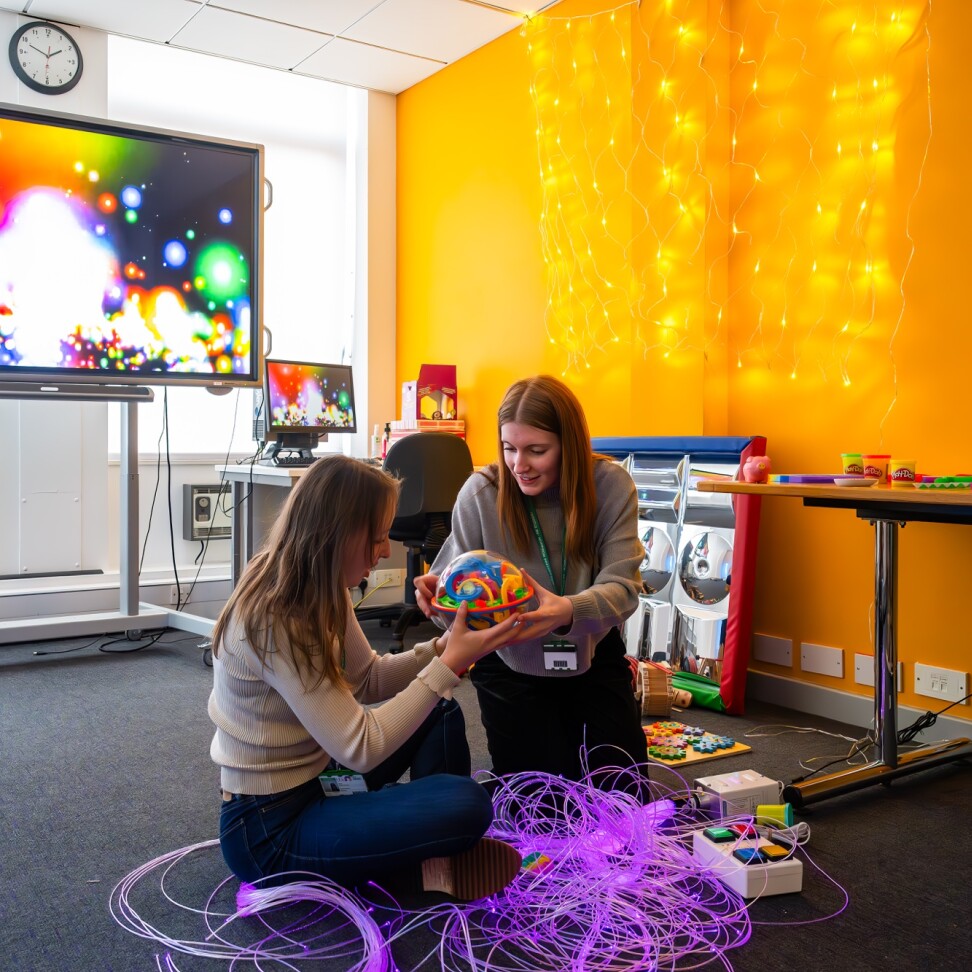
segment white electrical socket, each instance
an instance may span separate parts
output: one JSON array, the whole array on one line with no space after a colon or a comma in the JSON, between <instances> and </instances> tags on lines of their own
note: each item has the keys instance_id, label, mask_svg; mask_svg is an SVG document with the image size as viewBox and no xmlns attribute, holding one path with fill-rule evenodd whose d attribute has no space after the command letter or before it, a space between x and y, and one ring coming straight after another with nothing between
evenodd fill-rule
<instances>
[{"instance_id":1,"label":"white electrical socket","mask_svg":"<svg viewBox=\"0 0 972 972\"><path fill-rule=\"evenodd\" d=\"M785 667L792 667L792 640L757 633L753 635L752 644L752 652L755 660Z\"/></svg>"},{"instance_id":2,"label":"white electrical socket","mask_svg":"<svg viewBox=\"0 0 972 972\"><path fill-rule=\"evenodd\" d=\"M170 589L169 603L174 605L179 603L183 606L187 603L189 599L190 585L187 584L183 585L172 585ZM180 588L181 590L181 600L180 597Z\"/></svg>"},{"instance_id":3,"label":"white electrical socket","mask_svg":"<svg viewBox=\"0 0 972 972\"><path fill-rule=\"evenodd\" d=\"M953 702L958 702L964 698L968 692L967 683L967 673L916 663L914 675L914 690L916 694L945 700Z\"/></svg>"},{"instance_id":4,"label":"white electrical socket","mask_svg":"<svg viewBox=\"0 0 972 972\"><path fill-rule=\"evenodd\" d=\"M854 680L857 684L874 687L874 656L869 654L854 653ZM901 692L904 686L903 663L899 661L896 667L896 691Z\"/></svg>"},{"instance_id":5,"label":"white electrical socket","mask_svg":"<svg viewBox=\"0 0 972 972\"><path fill-rule=\"evenodd\" d=\"M369 574L368 581L369 588L375 588L379 587L390 588L404 586L405 574L405 569L387 569L385 570L374 570Z\"/></svg>"},{"instance_id":6,"label":"white electrical socket","mask_svg":"<svg viewBox=\"0 0 972 972\"><path fill-rule=\"evenodd\" d=\"M843 678L843 650L810 643L801 643L800 669L804 672L812 672L838 678Z\"/></svg>"}]
</instances>

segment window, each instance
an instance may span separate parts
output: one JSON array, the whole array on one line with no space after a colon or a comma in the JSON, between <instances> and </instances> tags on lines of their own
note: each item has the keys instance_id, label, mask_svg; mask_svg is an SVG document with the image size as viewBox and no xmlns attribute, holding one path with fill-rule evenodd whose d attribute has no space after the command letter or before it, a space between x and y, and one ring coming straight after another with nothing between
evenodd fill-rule
<instances>
[{"instance_id":1,"label":"window","mask_svg":"<svg viewBox=\"0 0 972 972\"><path fill-rule=\"evenodd\" d=\"M111 35L108 45L108 117L173 130L262 143L265 147L265 174L273 189L264 218L263 321L271 335L273 356L331 361L351 360L354 240L348 240L354 213L347 176L349 128L353 128L353 113L362 109L362 92L332 83ZM163 397L168 398L169 448L174 455L222 456L253 452L252 421L256 390L240 389L218 398L200 388L169 388L156 387L155 403L139 406L139 450L153 451L162 431ZM109 449L116 454L120 446L116 405L109 420Z\"/></svg>"}]
</instances>

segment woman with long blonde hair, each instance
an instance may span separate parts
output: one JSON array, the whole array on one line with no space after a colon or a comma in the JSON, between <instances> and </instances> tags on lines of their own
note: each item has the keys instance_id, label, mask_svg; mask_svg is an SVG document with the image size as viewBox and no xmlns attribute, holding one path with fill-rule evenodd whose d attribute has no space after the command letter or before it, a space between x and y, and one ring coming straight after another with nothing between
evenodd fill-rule
<instances>
[{"instance_id":1,"label":"woman with long blonde hair","mask_svg":"<svg viewBox=\"0 0 972 972\"><path fill-rule=\"evenodd\" d=\"M451 631L400 654L379 655L370 647L355 617L350 592L390 550L388 535L396 507L399 482L377 467L339 454L317 459L298 480L261 550L253 557L219 617L213 633L213 687L208 710L216 729L210 752L221 774L220 844L229 869L244 882L281 883L295 873L313 872L349 886L370 880L402 880L464 898L476 898L502 889L517 872L521 858L511 846L484 836L492 821L492 806L486 790L470 777L470 758L461 708L451 697L462 671L511 637L513 619L486 631L469 631L462 614ZM390 787L408 771L410 783Z\"/></svg>"}]
</instances>

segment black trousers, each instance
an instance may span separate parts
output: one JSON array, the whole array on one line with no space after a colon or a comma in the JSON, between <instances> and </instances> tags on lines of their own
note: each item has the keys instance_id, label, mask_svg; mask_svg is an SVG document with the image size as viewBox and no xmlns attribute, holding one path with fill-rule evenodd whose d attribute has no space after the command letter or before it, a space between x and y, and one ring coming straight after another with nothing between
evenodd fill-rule
<instances>
[{"instance_id":1,"label":"black trousers","mask_svg":"<svg viewBox=\"0 0 972 972\"><path fill-rule=\"evenodd\" d=\"M647 763L647 741L641 725L640 709L634 696L631 671L619 630L615 627L597 644L590 670L580 675L567 677L523 675L512 670L494 653L475 663L469 675L476 689L494 773L501 775L532 771L543 772L573 780L581 779L587 773L614 767L629 768ZM595 774L609 781L610 773Z\"/></svg>"}]
</instances>

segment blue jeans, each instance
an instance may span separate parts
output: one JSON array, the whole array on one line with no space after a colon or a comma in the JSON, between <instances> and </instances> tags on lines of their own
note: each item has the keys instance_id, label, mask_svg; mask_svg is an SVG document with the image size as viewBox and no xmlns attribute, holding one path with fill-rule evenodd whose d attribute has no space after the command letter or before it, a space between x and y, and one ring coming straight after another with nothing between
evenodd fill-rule
<instances>
[{"instance_id":1,"label":"blue jeans","mask_svg":"<svg viewBox=\"0 0 972 972\"><path fill-rule=\"evenodd\" d=\"M238 796L223 802L220 817L220 843L226 865L240 880L269 884L305 879L287 872L322 875L348 887L401 874L417 875L420 862L430 857L447 856L469 849L483 836L492 821L492 805L487 791L470 778L470 758L462 710L454 700L441 700L414 735L391 756L365 776L368 792L326 798L317 777L288 791L262 796ZM409 769L411 782L394 784Z\"/></svg>"}]
</instances>

